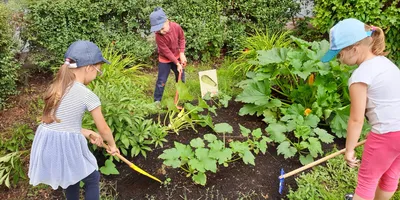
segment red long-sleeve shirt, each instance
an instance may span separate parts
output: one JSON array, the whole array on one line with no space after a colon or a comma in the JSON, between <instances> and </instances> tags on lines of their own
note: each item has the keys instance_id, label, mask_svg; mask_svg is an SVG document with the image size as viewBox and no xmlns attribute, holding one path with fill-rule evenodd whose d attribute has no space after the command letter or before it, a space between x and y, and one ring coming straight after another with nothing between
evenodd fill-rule
<instances>
[{"instance_id":1,"label":"red long-sleeve shirt","mask_svg":"<svg viewBox=\"0 0 400 200\"><path fill-rule=\"evenodd\" d=\"M166 63L172 62L176 64L178 63L178 60L180 52L184 52L185 50L185 38L183 30L180 26L180 25L174 22L169 22L170 30L165 34L156 33L155 36L158 49L159 57L159 62Z\"/></svg>"}]
</instances>

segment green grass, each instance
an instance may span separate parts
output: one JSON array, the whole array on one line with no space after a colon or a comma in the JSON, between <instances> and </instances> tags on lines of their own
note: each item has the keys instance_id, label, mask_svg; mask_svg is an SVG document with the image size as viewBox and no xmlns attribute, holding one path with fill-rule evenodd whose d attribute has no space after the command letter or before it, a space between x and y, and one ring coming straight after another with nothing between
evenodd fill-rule
<instances>
[{"instance_id":1,"label":"green grass","mask_svg":"<svg viewBox=\"0 0 400 200\"><path fill-rule=\"evenodd\" d=\"M291 200L318 199L331 200L335 200L344 199L344 195L348 193L354 193L355 188L357 183L357 178L358 168L352 168L348 167L344 159L344 155L340 155L327 161L326 165L321 165L316 167L309 173L304 173L295 179L299 188L296 191L290 190L288 197ZM392 199L400 199L400 192L396 192ZM362 148L357 149L358 158L361 158L361 154Z\"/></svg>"}]
</instances>

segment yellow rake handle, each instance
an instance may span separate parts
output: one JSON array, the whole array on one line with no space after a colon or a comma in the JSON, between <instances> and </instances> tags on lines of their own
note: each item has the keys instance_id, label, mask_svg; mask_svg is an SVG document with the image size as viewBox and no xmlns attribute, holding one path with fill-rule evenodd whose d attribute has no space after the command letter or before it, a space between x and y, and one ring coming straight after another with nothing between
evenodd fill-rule
<instances>
[{"instance_id":1,"label":"yellow rake handle","mask_svg":"<svg viewBox=\"0 0 400 200\"><path fill-rule=\"evenodd\" d=\"M159 182L162 183L162 181L155 177L151 175L145 171L138 167L121 155L117 153L116 156L121 160L126 163L129 167L138 172L141 174L142 174ZM103 143L102 146L107 150L109 150L109 146L107 144ZM90 139L92 135L89 135Z\"/></svg>"}]
</instances>

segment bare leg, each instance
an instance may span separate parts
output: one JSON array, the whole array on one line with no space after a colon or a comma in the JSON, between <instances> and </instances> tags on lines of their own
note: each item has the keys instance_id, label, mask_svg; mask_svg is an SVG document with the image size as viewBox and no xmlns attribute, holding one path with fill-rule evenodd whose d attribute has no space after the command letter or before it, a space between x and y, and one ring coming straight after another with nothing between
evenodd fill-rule
<instances>
[{"instance_id":1,"label":"bare leg","mask_svg":"<svg viewBox=\"0 0 400 200\"><path fill-rule=\"evenodd\" d=\"M354 194L353 200L365 200L365 199L361 197L356 194Z\"/></svg>"},{"instance_id":2,"label":"bare leg","mask_svg":"<svg viewBox=\"0 0 400 200\"><path fill-rule=\"evenodd\" d=\"M378 186L375 193L375 197L374 200L389 200L394 194L394 192L388 192L384 191Z\"/></svg>"}]
</instances>

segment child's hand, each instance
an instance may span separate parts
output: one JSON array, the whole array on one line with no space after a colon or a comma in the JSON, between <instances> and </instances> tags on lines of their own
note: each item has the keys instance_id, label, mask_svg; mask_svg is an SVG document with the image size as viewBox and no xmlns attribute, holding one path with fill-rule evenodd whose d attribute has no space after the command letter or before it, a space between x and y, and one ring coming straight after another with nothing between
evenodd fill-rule
<instances>
[{"instance_id":1,"label":"child's hand","mask_svg":"<svg viewBox=\"0 0 400 200\"><path fill-rule=\"evenodd\" d=\"M185 68L187 63L187 60L185 55L183 54L185 53L181 53L180 56L180 63L182 64L183 68Z\"/></svg>"},{"instance_id":2,"label":"child's hand","mask_svg":"<svg viewBox=\"0 0 400 200\"><path fill-rule=\"evenodd\" d=\"M91 139L89 139L91 143L96 145L100 147L103 147L103 140L101 136L99 134L95 133L91 133L89 137Z\"/></svg>"},{"instance_id":3,"label":"child's hand","mask_svg":"<svg viewBox=\"0 0 400 200\"><path fill-rule=\"evenodd\" d=\"M351 168L359 166L359 160L356 158L354 149L352 150L348 149L350 150L346 150L345 155L345 159L347 163Z\"/></svg>"},{"instance_id":4,"label":"child's hand","mask_svg":"<svg viewBox=\"0 0 400 200\"><path fill-rule=\"evenodd\" d=\"M177 69L179 73L182 73L183 69L182 65L179 63L177 63Z\"/></svg>"},{"instance_id":5,"label":"child's hand","mask_svg":"<svg viewBox=\"0 0 400 200\"><path fill-rule=\"evenodd\" d=\"M112 155L115 156L116 154L120 154L120 153L119 149L115 146L109 146L109 149L107 149L107 152Z\"/></svg>"}]
</instances>

